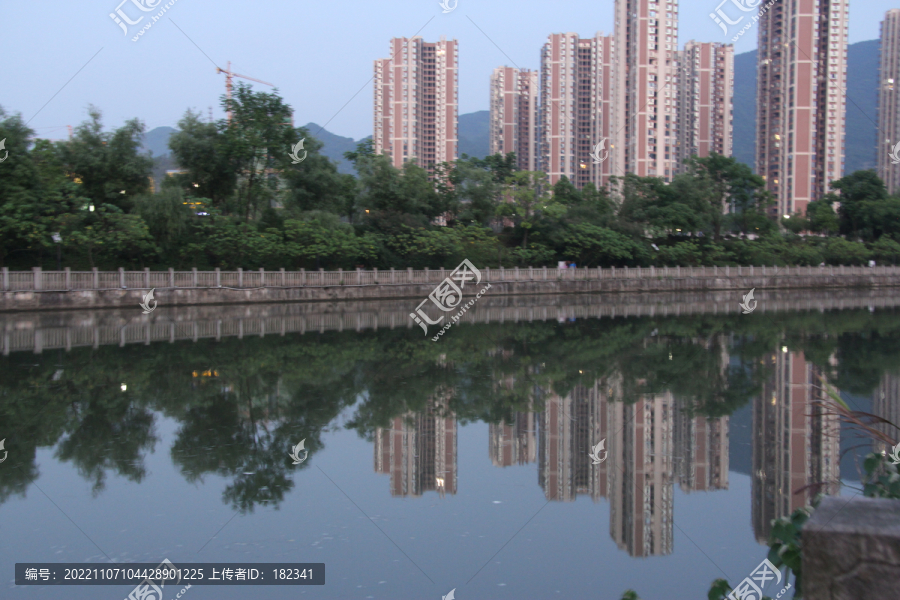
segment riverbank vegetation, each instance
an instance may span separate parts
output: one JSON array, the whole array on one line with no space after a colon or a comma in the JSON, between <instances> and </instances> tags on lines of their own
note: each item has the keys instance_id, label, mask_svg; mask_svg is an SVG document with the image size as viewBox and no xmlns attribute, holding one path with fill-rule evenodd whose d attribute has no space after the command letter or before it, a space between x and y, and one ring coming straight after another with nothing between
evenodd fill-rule
<instances>
[{"instance_id":1,"label":"riverbank vegetation","mask_svg":"<svg viewBox=\"0 0 900 600\"><path fill-rule=\"evenodd\" d=\"M257 93L240 84L231 100L222 103L234 113L230 121L209 122L189 110L168 142L178 170L153 178L155 159L140 152L145 126L136 118L111 131L105 130L100 111L92 106L68 142L38 140L20 117L0 111L0 135L9 154L0 165L0 265L13 269L98 268L298 269L455 267L464 257L484 266L553 266L564 259L580 266L811 265L897 264L900 259L900 198L890 195L873 171L857 171L832 184L834 192L809 205L807 213L776 221L766 215L773 203L761 179L744 164L720 155L690 159L686 171L667 184L662 179L625 174L601 189L589 184L579 191L566 177L551 186L545 173L517 170L514 154L462 158L427 170L409 162L396 169L387 157L375 154L369 139L347 154L357 175L340 174L312 132L291 126L292 109L275 93ZM290 153L295 146L301 162L295 164Z\"/></svg>"}]
</instances>

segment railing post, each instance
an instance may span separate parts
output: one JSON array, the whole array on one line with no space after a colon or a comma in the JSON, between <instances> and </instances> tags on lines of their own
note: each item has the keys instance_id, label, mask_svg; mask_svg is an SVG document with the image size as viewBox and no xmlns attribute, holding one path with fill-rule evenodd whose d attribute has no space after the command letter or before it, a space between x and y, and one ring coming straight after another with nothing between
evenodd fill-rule
<instances>
[{"instance_id":1,"label":"railing post","mask_svg":"<svg viewBox=\"0 0 900 600\"><path fill-rule=\"evenodd\" d=\"M529 279L532 280L534 279L533 268L532 266L529 266Z\"/></svg>"},{"instance_id":2,"label":"railing post","mask_svg":"<svg viewBox=\"0 0 900 600\"><path fill-rule=\"evenodd\" d=\"M343 276L343 269L341 268L338 269L339 277L339 285L344 285Z\"/></svg>"},{"instance_id":3,"label":"railing post","mask_svg":"<svg viewBox=\"0 0 900 600\"><path fill-rule=\"evenodd\" d=\"M260 274L260 287L266 287L265 278L265 272L264 268L260 268L259 270Z\"/></svg>"},{"instance_id":4,"label":"railing post","mask_svg":"<svg viewBox=\"0 0 900 600\"><path fill-rule=\"evenodd\" d=\"M66 267L64 271L65 275L64 274L65 280L65 288L67 291L71 289L71 272L70 267Z\"/></svg>"},{"instance_id":5,"label":"railing post","mask_svg":"<svg viewBox=\"0 0 900 600\"><path fill-rule=\"evenodd\" d=\"M543 280L546 280L547 278L547 269L546 265L542 267L543 271Z\"/></svg>"},{"instance_id":6,"label":"railing post","mask_svg":"<svg viewBox=\"0 0 900 600\"><path fill-rule=\"evenodd\" d=\"M611 266L611 278L615 279L616 277L616 268L613 266Z\"/></svg>"},{"instance_id":7,"label":"railing post","mask_svg":"<svg viewBox=\"0 0 900 600\"><path fill-rule=\"evenodd\" d=\"M144 272L144 288L149 289L150 287L150 271L149 267L145 267Z\"/></svg>"},{"instance_id":8,"label":"railing post","mask_svg":"<svg viewBox=\"0 0 900 600\"><path fill-rule=\"evenodd\" d=\"M220 268L216 267L215 270L215 278L216 286L217 288L221 288L221 273Z\"/></svg>"},{"instance_id":9,"label":"railing post","mask_svg":"<svg viewBox=\"0 0 900 600\"><path fill-rule=\"evenodd\" d=\"M94 267L92 269L92 289L99 289L99 275L98 268Z\"/></svg>"},{"instance_id":10,"label":"railing post","mask_svg":"<svg viewBox=\"0 0 900 600\"><path fill-rule=\"evenodd\" d=\"M751 278L754 274L754 268L752 264L750 267L750 272Z\"/></svg>"},{"instance_id":11,"label":"railing post","mask_svg":"<svg viewBox=\"0 0 900 600\"><path fill-rule=\"evenodd\" d=\"M500 281L505 281L505 268L501 266L500 269Z\"/></svg>"},{"instance_id":12,"label":"railing post","mask_svg":"<svg viewBox=\"0 0 900 600\"><path fill-rule=\"evenodd\" d=\"M395 282L395 272L396 272L394 267L391 267L390 270L390 280L391 284L394 284Z\"/></svg>"},{"instance_id":13,"label":"railing post","mask_svg":"<svg viewBox=\"0 0 900 600\"><path fill-rule=\"evenodd\" d=\"M486 282L490 282L491 281L490 276L490 267L486 267L485 270L485 280Z\"/></svg>"},{"instance_id":14,"label":"railing post","mask_svg":"<svg viewBox=\"0 0 900 600\"><path fill-rule=\"evenodd\" d=\"M169 279L169 287L171 288L175 288L175 277L174 268L170 268L168 269Z\"/></svg>"},{"instance_id":15,"label":"railing post","mask_svg":"<svg viewBox=\"0 0 900 600\"><path fill-rule=\"evenodd\" d=\"M9 291L10 287L9 278L9 272L8 267L2 267L2 286L4 291Z\"/></svg>"},{"instance_id":16,"label":"railing post","mask_svg":"<svg viewBox=\"0 0 900 600\"><path fill-rule=\"evenodd\" d=\"M520 271L518 266L516 266L515 269L515 281L517 281L517 283L520 279Z\"/></svg>"},{"instance_id":17,"label":"railing post","mask_svg":"<svg viewBox=\"0 0 900 600\"><path fill-rule=\"evenodd\" d=\"M301 274L300 283L301 287L302 287L306 285L306 275L305 268L301 268L300 272Z\"/></svg>"},{"instance_id":18,"label":"railing post","mask_svg":"<svg viewBox=\"0 0 900 600\"><path fill-rule=\"evenodd\" d=\"M285 270L284 268L280 268L281 280L281 285L282 287L286 287L286 275Z\"/></svg>"},{"instance_id":19,"label":"railing post","mask_svg":"<svg viewBox=\"0 0 900 600\"><path fill-rule=\"evenodd\" d=\"M41 267L33 267L33 279L34 277L33 288L35 290L42 290L42 271Z\"/></svg>"},{"instance_id":20,"label":"railing post","mask_svg":"<svg viewBox=\"0 0 900 600\"><path fill-rule=\"evenodd\" d=\"M192 267L192 288L197 288L198 284L197 268L196 267Z\"/></svg>"},{"instance_id":21,"label":"railing post","mask_svg":"<svg viewBox=\"0 0 900 600\"><path fill-rule=\"evenodd\" d=\"M242 268L238 268L238 288L243 288L243 270Z\"/></svg>"},{"instance_id":22,"label":"railing post","mask_svg":"<svg viewBox=\"0 0 900 600\"><path fill-rule=\"evenodd\" d=\"M373 267L374 272L373 279L373 283L377 284L378 282L378 269L375 267Z\"/></svg>"},{"instance_id":23,"label":"railing post","mask_svg":"<svg viewBox=\"0 0 900 600\"><path fill-rule=\"evenodd\" d=\"M677 278L680 278L681 276L680 269L680 265L676 266L676 274Z\"/></svg>"},{"instance_id":24,"label":"railing post","mask_svg":"<svg viewBox=\"0 0 900 600\"><path fill-rule=\"evenodd\" d=\"M717 277L718 275L717 271L717 267L718 266L714 265L714 276Z\"/></svg>"},{"instance_id":25,"label":"railing post","mask_svg":"<svg viewBox=\"0 0 900 600\"><path fill-rule=\"evenodd\" d=\"M119 266L118 272L119 270L119 284L122 289L126 289L125 275L124 268L120 267Z\"/></svg>"},{"instance_id":26,"label":"railing post","mask_svg":"<svg viewBox=\"0 0 900 600\"><path fill-rule=\"evenodd\" d=\"M407 269L408 275L408 281L409 283L413 283L413 271L412 267L408 267Z\"/></svg>"}]
</instances>

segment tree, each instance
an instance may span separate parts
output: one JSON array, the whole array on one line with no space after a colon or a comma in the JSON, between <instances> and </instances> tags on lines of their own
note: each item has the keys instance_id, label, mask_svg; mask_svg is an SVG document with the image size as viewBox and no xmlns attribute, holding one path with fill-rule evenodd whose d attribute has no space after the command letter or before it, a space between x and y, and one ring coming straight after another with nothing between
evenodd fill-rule
<instances>
[{"instance_id":1,"label":"tree","mask_svg":"<svg viewBox=\"0 0 900 600\"><path fill-rule=\"evenodd\" d=\"M145 129L143 123L137 119L129 120L121 127L111 132L102 132L101 111L92 105L88 112L90 119L76 127L71 140L59 146L61 158L66 170L81 180L81 193L91 199L95 205L109 204L126 211L130 209L132 197L149 191L149 179L154 161L148 156L139 153Z\"/></svg>"},{"instance_id":2,"label":"tree","mask_svg":"<svg viewBox=\"0 0 900 600\"><path fill-rule=\"evenodd\" d=\"M507 178L506 184L512 202L499 207L500 214L514 217L519 227L523 228L522 248L527 248L528 232L533 226L533 219L536 213L547 206L549 199L546 190L548 183L547 175L541 171L517 171Z\"/></svg>"},{"instance_id":3,"label":"tree","mask_svg":"<svg viewBox=\"0 0 900 600\"><path fill-rule=\"evenodd\" d=\"M836 234L839 230L840 225L838 217L833 208L833 203L840 200L834 193L829 193L824 195L821 200L810 202L807 206L807 211L806 215L809 221L809 230L816 233L822 233L830 235Z\"/></svg>"},{"instance_id":4,"label":"tree","mask_svg":"<svg viewBox=\"0 0 900 600\"><path fill-rule=\"evenodd\" d=\"M581 204L582 196L578 189L572 184L566 176L562 176L553 187L553 197L555 201L568 206Z\"/></svg>"},{"instance_id":5,"label":"tree","mask_svg":"<svg viewBox=\"0 0 900 600\"><path fill-rule=\"evenodd\" d=\"M577 264L588 267L597 266L623 265L635 259L635 244L631 239L610 229L588 224L576 224L570 228L566 241L565 255L575 258Z\"/></svg>"},{"instance_id":6,"label":"tree","mask_svg":"<svg viewBox=\"0 0 900 600\"><path fill-rule=\"evenodd\" d=\"M280 198L278 173L283 172L290 163L289 153L300 138L297 131L291 125L292 109L283 102L276 89L273 93L253 92L250 86L239 83L232 98L223 100L223 107L232 113L232 120L226 123L224 131L226 153L230 167L238 177L233 203L235 212L247 222L262 209L269 206Z\"/></svg>"},{"instance_id":7,"label":"tree","mask_svg":"<svg viewBox=\"0 0 900 600\"><path fill-rule=\"evenodd\" d=\"M213 206L227 213L227 200L234 194L237 178L237 174L229 162L227 149L225 145L225 136L220 129L225 127L224 122L214 123L202 122L200 114L188 110L178 124L178 131L170 136L168 144L179 167L188 172L174 176L184 191L192 195L209 199Z\"/></svg>"},{"instance_id":8,"label":"tree","mask_svg":"<svg viewBox=\"0 0 900 600\"><path fill-rule=\"evenodd\" d=\"M720 241L722 228L725 221L725 212L730 207L736 212L759 212L768 197L760 193L765 188L765 182L760 176L753 174L751 168L731 157L727 157L714 152L706 157L693 157L687 160L688 172L694 176L696 188L704 199L704 208L710 222L714 241Z\"/></svg>"},{"instance_id":9,"label":"tree","mask_svg":"<svg viewBox=\"0 0 900 600\"><path fill-rule=\"evenodd\" d=\"M886 187L874 170L860 170L830 183L831 188L839 192L841 205L839 210L840 228L840 233L856 238L871 239L874 235L874 226L871 213L872 203L879 203L885 200L888 196Z\"/></svg>"}]
</instances>

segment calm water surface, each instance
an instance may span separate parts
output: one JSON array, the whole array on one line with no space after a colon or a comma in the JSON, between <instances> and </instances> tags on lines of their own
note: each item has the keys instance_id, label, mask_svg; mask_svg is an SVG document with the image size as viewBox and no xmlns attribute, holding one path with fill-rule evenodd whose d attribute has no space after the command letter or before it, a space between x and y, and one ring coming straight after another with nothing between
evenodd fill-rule
<instances>
[{"instance_id":1,"label":"calm water surface","mask_svg":"<svg viewBox=\"0 0 900 600\"><path fill-rule=\"evenodd\" d=\"M841 449L860 443L815 409L823 377L857 408L888 416L900 410L900 315L889 309L464 325L452 329L437 343L422 340L420 329L312 332L274 336L12 353L0 358L0 433L10 457L0 466L0 597L14 599L123 600L134 586L16 587L12 571L16 562L318 562L327 565L324 587L193 587L182 596L188 600L261 598L438 599L454 588L457 599L619 598L630 588L646 600L703 600L715 578L738 584L766 557L769 522L808 502L811 483L829 493L850 495L859 482L853 452L841 460ZM310 455L302 464L293 466L289 449L303 439ZM604 462L594 465L588 454L602 439ZM766 590L773 597L785 583Z\"/></svg>"}]
</instances>

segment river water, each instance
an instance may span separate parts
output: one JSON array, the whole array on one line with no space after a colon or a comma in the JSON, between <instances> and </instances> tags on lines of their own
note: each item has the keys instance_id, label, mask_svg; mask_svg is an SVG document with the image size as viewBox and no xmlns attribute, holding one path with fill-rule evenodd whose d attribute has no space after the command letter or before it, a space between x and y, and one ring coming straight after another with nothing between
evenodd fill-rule
<instances>
[{"instance_id":1,"label":"river water","mask_svg":"<svg viewBox=\"0 0 900 600\"><path fill-rule=\"evenodd\" d=\"M95 334L93 343L10 351L0 358L0 436L9 455L0 467L0 597L16 599L123 600L134 586L15 586L13 565L28 562L109 563L325 563L325 586L193 586L181 596L189 600L258 598L439 599L453 590L457 599L619 598L631 588L644 600L702 600L716 578L739 584L766 556L770 522L809 502L813 490L852 496L859 484L857 462L874 444L840 433L840 423L818 406L824 384L834 386L853 408L893 418L900 410L900 315L895 308L860 308L714 313L590 318L566 317L565 301L529 321L487 319L451 328L435 343L417 327L330 327L273 335L173 336L171 341L108 344ZM60 316L6 315L5 331L31 331L29 340L53 338L52 320L66 320L67 340L85 338L72 315ZM242 307L241 320L271 316L272 306ZM299 465L288 455L301 440L308 455ZM181 588L166 587L164 600L171 600ZM842 448L865 445L841 458ZM766 590L773 598L785 581Z\"/></svg>"}]
</instances>

